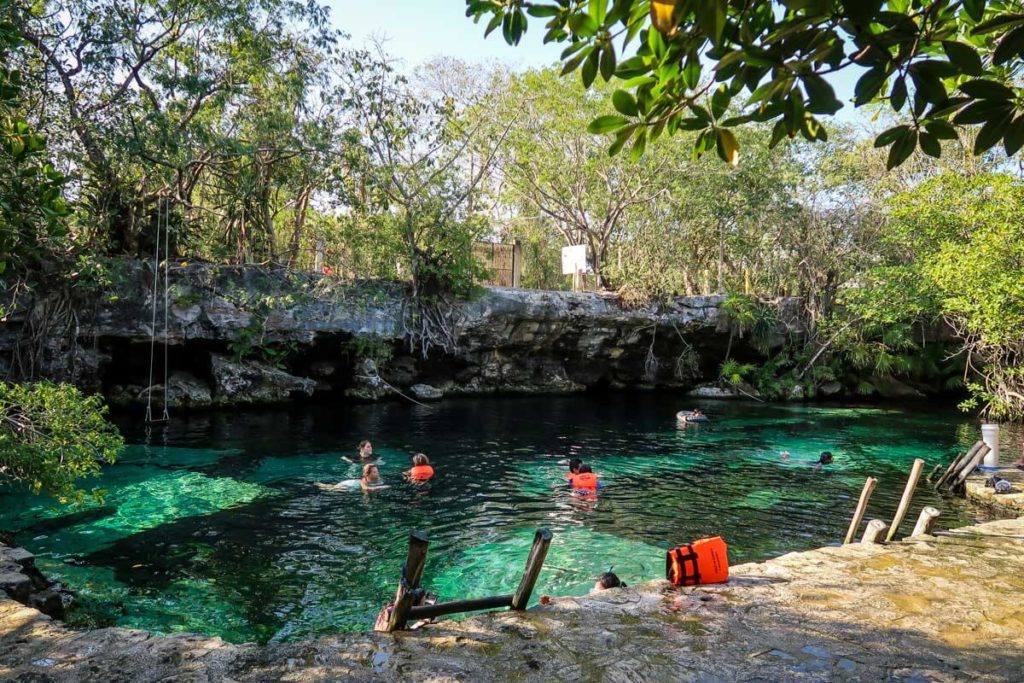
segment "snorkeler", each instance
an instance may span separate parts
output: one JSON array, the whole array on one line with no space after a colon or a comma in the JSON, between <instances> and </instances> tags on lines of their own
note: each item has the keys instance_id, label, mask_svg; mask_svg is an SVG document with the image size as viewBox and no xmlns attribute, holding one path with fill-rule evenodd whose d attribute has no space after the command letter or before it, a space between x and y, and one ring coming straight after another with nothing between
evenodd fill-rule
<instances>
[{"instance_id":1,"label":"snorkeler","mask_svg":"<svg viewBox=\"0 0 1024 683\"><path fill-rule=\"evenodd\" d=\"M374 453L372 443L368 440L363 439L358 446L358 460L364 462L375 459L377 457ZM356 461L342 455L342 459L350 463L355 464Z\"/></svg>"},{"instance_id":2,"label":"snorkeler","mask_svg":"<svg viewBox=\"0 0 1024 683\"><path fill-rule=\"evenodd\" d=\"M412 461L413 465L411 469L406 472L407 478L413 482L423 482L427 481L433 477L435 472L426 455L422 453L418 453L413 456Z\"/></svg>"},{"instance_id":3,"label":"snorkeler","mask_svg":"<svg viewBox=\"0 0 1024 683\"><path fill-rule=\"evenodd\" d=\"M609 570L599 576L595 583L591 593L595 593L614 588L627 588L626 584L620 580L618 576L612 572L612 567L609 567Z\"/></svg>"},{"instance_id":4,"label":"snorkeler","mask_svg":"<svg viewBox=\"0 0 1024 683\"><path fill-rule=\"evenodd\" d=\"M368 463L363 466L362 475L361 479L352 479L344 480L335 484L326 484L318 482L316 484L320 489L330 491L353 490L359 488L365 491L377 490L381 489L388 488L388 485L383 484L376 464Z\"/></svg>"},{"instance_id":5,"label":"snorkeler","mask_svg":"<svg viewBox=\"0 0 1024 683\"><path fill-rule=\"evenodd\" d=\"M829 451L823 451L820 455L818 461L812 461L806 460L792 461L812 465L815 470L821 470L826 465L834 464L834 455ZM780 455L781 459L788 462L790 461L791 454L787 451L783 451Z\"/></svg>"}]
</instances>

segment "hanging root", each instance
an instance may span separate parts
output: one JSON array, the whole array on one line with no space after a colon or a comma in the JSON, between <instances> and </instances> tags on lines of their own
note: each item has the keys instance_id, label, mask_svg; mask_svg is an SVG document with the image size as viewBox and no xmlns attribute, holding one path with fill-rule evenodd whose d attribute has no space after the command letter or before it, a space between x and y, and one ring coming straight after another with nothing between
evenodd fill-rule
<instances>
[{"instance_id":1,"label":"hanging root","mask_svg":"<svg viewBox=\"0 0 1024 683\"><path fill-rule=\"evenodd\" d=\"M652 325L652 335L650 344L648 348L644 366L645 370L645 377L651 382L656 380L660 364L659 360L654 352L654 348L657 336L657 325Z\"/></svg>"},{"instance_id":2,"label":"hanging root","mask_svg":"<svg viewBox=\"0 0 1024 683\"><path fill-rule=\"evenodd\" d=\"M688 343L683 335L673 322L673 328L679 338L683 348L675 360L674 367L674 375L677 380L685 380L692 379L699 375L699 362L698 357L692 345Z\"/></svg>"},{"instance_id":3,"label":"hanging root","mask_svg":"<svg viewBox=\"0 0 1024 683\"><path fill-rule=\"evenodd\" d=\"M444 298L439 297L431 301L409 299L403 303L402 312L403 333L408 341L410 352L419 351L421 357L426 358L432 348L438 348L449 355L458 351L458 340L465 317L458 306L453 304Z\"/></svg>"}]
</instances>

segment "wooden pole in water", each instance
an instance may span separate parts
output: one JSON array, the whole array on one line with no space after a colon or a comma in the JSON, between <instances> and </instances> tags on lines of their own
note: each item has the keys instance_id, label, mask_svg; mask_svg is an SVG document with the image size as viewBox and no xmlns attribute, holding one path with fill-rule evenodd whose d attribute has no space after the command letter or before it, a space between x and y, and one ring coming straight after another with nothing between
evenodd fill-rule
<instances>
[{"instance_id":1,"label":"wooden pole in water","mask_svg":"<svg viewBox=\"0 0 1024 683\"><path fill-rule=\"evenodd\" d=\"M882 520L874 519L868 522L868 523L861 541L862 544L874 544L881 543L881 538L888 528Z\"/></svg>"},{"instance_id":2,"label":"wooden pole in water","mask_svg":"<svg viewBox=\"0 0 1024 683\"><path fill-rule=\"evenodd\" d=\"M980 448L984 446L984 442L979 440L964 454L962 454L955 458L943 475L935 484L936 488L940 487L948 481L959 469L964 463L969 461Z\"/></svg>"},{"instance_id":3,"label":"wooden pole in water","mask_svg":"<svg viewBox=\"0 0 1024 683\"><path fill-rule=\"evenodd\" d=\"M931 482L942 468L941 462L940 463L935 465L935 466L928 476L927 481Z\"/></svg>"},{"instance_id":4,"label":"wooden pole in water","mask_svg":"<svg viewBox=\"0 0 1024 683\"><path fill-rule=\"evenodd\" d=\"M405 627L415 596L415 591L419 585L426 559L428 544L427 533L419 531L410 532L408 553L394 601L394 607L384 630L389 632L401 629Z\"/></svg>"},{"instance_id":5,"label":"wooden pole in water","mask_svg":"<svg viewBox=\"0 0 1024 683\"><path fill-rule=\"evenodd\" d=\"M893 539L909 508L913 495L915 489L924 466L924 460L919 458L914 460L908 480L895 515L889 527L886 538L887 543Z\"/></svg>"},{"instance_id":6,"label":"wooden pole in water","mask_svg":"<svg viewBox=\"0 0 1024 683\"><path fill-rule=\"evenodd\" d=\"M544 562L553 534L547 529L540 529L536 533L520 584L514 595L510 607L514 610L524 610L526 607Z\"/></svg>"},{"instance_id":7,"label":"wooden pole in water","mask_svg":"<svg viewBox=\"0 0 1024 683\"><path fill-rule=\"evenodd\" d=\"M877 483L877 479L873 477L868 477L865 482L853 517L844 540L844 544L848 544L852 543L865 515L869 500Z\"/></svg>"},{"instance_id":8,"label":"wooden pole in water","mask_svg":"<svg viewBox=\"0 0 1024 683\"><path fill-rule=\"evenodd\" d=\"M931 534L931 532L936 520L941 515L940 511L933 507L929 506L922 510L910 538Z\"/></svg>"},{"instance_id":9,"label":"wooden pole in water","mask_svg":"<svg viewBox=\"0 0 1024 683\"><path fill-rule=\"evenodd\" d=\"M428 619L449 614L512 606L513 594L495 596L475 599L460 600L421 606L412 607L409 613L409 619Z\"/></svg>"}]
</instances>

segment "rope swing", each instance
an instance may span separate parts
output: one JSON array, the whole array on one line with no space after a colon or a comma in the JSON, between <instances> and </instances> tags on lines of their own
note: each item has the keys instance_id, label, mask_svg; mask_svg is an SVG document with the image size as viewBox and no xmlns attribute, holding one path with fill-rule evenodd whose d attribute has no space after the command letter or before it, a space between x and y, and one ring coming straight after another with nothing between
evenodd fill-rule
<instances>
[{"instance_id":1,"label":"rope swing","mask_svg":"<svg viewBox=\"0 0 1024 683\"><path fill-rule=\"evenodd\" d=\"M169 300L169 203L166 198L161 198L157 208L153 271L150 361L145 422L169 421L168 400L169 359L168 342ZM158 289L160 285L161 214L163 218L164 260L163 289L164 313L163 327L164 367L163 390L163 412L160 418L153 418L152 400L154 373L156 361L155 357Z\"/></svg>"}]
</instances>

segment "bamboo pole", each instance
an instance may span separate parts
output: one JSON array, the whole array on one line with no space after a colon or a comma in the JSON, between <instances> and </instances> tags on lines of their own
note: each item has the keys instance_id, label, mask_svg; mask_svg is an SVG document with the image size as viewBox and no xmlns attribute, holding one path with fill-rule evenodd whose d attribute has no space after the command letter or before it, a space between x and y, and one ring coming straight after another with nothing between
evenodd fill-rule
<instances>
[{"instance_id":1,"label":"bamboo pole","mask_svg":"<svg viewBox=\"0 0 1024 683\"><path fill-rule=\"evenodd\" d=\"M853 517L844 540L844 544L851 544L863 520L870 498L877 483L877 479L873 477L868 477L865 482Z\"/></svg>"},{"instance_id":2,"label":"bamboo pole","mask_svg":"<svg viewBox=\"0 0 1024 683\"><path fill-rule=\"evenodd\" d=\"M514 610L524 610L526 607L544 562L553 534L547 529L539 529L536 533L520 584L514 595L510 607Z\"/></svg>"},{"instance_id":3,"label":"bamboo pole","mask_svg":"<svg viewBox=\"0 0 1024 683\"><path fill-rule=\"evenodd\" d=\"M886 538L887 542L892 540L897 532L900 525L904 519L911 503L913 494L923 469L924 463L923 459L918 458L914 460L908 480L895 515L889 527Z\"/></svg>"},{"instance_id":4,"label":"bamboo pole","mask_svg":"<svg viewBox=\"0 0 1024 683\"><path fill-rule=\"evenodd\" d=\"M929 506L922 510L910 538L926 535L930 535L936 520L940 515L940 511L933 507Z\"/></svg>"},{"instance_id":5,"label":"bamboo pole","mask_svg":"<svg viewBox=\"0 0 1024 683\"><path fill-rule=\"evenodd\" d=\"M979 440L964 454L961 454L955 458L943 475L935 484L936 489L944 484L962 467L964 463L969 461L980 448L984 446L984 442Z\"/></svg>"},{"instance_id":6,"label":"bamboo pole","mask_svg":"<svg viewBox=\"0 0 1024 683\"><path fill-rule=\"evenodd\" d=\"M941 462L940 463L935 465L935 466L932 470L927 477L927 482L932 482L936 476L942 468Z\"/></svg>"},{"instance_id":7,"label":"bamboo pole","mask_svg":"<svg viewBox=\"0 0 1024 683\"><path fill-rule=\"evenodd\" d=\"M384 630L390 632L404 628L408 620L415 596L415 590L418 588L426 558L429 541L425 532L412 531L409 538L409 548L406 561L395 597L393 609Z\"/></svg>"},{"instance_id":8,"label":"bamboo pole","mask_svg":"<svg viewBox=\"0 0 1024 683\"><path fill-rule=\"evenodd\" d=\"M869 521L861 540L861 544L876 544L881 543L881 536L885 534L888 527L882 520L874 519Z\"/></svg>"}]
</instances>

